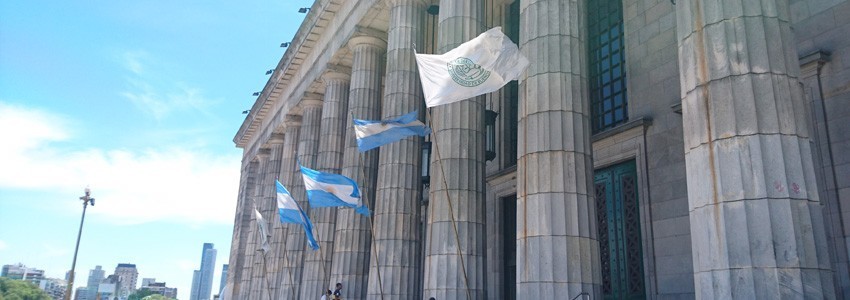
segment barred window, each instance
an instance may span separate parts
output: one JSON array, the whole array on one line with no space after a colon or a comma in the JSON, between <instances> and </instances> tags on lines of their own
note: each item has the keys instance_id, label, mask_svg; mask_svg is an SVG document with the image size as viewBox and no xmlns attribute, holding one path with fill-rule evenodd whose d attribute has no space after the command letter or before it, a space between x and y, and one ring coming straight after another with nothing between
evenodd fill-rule
<instances>
[{"instance_id":1,"label":"barred window","mask_svg":"<svg viewBox=\"0 0 850 300\"><path fill-rule=\"evenodd\" d=\"M624 123L628 121L626 88L625 61L623 37L623 17L621 0L588 0L587 5L588 19L589 82L592 128L593 133L597 133Z\"/></svg>"}]
</instances>

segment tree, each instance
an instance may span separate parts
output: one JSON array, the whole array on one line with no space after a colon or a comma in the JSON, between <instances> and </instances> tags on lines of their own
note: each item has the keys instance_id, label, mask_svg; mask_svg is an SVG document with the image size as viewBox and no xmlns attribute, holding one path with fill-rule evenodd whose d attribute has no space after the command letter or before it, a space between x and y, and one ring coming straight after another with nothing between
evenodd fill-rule
<instances>
[{"instance_id":1,"label":"tree","mask_svg":"<svg viewBox=\"0 0 850 300\"><path fill-rule=\"evenodd\" d=\"M154 294L143 298L141 299L143 300L176 300L159 294Z\"/></svg>"},{"instance_id":2,"label":"tree","mask_svg":"<svg viewBox=\"0 0 850 300\"><path fill-rule=\"evenodd\" d=\"M0 277L0 300L49 300L51 299L48 294L41 290L35 285L29 282L21 280L16 280L3 277Z\"/></svg>"}]
</instances>

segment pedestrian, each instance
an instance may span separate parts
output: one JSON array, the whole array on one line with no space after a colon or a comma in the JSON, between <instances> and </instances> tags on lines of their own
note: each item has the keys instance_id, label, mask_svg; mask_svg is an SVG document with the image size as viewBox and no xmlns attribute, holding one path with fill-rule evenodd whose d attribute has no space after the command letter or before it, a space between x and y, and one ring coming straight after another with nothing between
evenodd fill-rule
<instances>
[{"instance_id":1,"label":"pedestrian","mask_svg":"<svg viewBox=\"0 0 850 300\"><path fill-rule=\"evenodd\" d=\"M341 290L343 287L342 283L336 283L335 287L336 287L333 293L333 300L341 300Z\"/></svg>"},{"instance_id":2,"label":"pedestrian","mask_svg":"<svg viewBox=\"0 0 850 300\"><path fill-rule=\"evenodd\" d=\"M322 292L322 295L321 300L330 300L332 293L330 289L327 290Z\"/></svg>"}]
</instances>

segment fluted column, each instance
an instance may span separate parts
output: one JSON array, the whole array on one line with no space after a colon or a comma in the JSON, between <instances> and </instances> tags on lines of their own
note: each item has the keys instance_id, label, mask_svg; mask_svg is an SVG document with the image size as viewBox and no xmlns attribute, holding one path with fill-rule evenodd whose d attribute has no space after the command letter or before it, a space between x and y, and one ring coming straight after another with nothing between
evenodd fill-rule
<instances>
[{"instance_id":1,"label":"fluted column","mask_svg":"<svg viewBox=\"0 0 850 300\"><path fill-rule=\"evenodd\" d=\"M369 297L377 299L382 295L394 299L413 299L419 297L420 247L420 222L421 157L422 137L407 138L380 148L378 179L374 209L375 238L370 262L368 293ZM425 2L421 0L390 0L389 4L391 9L388 36L386 81L382 113L383 118L397 117L415 110L420 110L420 117L425 113L419 108L422 104L421 88L414 56L413 45L423 45L424 20L426 11Z\"/></svg>"},{"instance_id":2,"label":"fluted column","mask_svg":"<svg viewBox=\"0 0 850 300\"><path fill-rule=\"evenodd\" d=\"M251 237L254 233L252 219L253 213L252 198L254 194L257 174L259 167L258 160L254 160L249 163L247 170L247 174L239 200L237 215L237 222L234 226L234 232L238 231L238 242L237 246L232 246L236 251L235 256L231 255L230 263L234 263L233 272L229 272L229 276L228 281L233 283L230 292L234 297L243 298L247 297L250 290L250 284L252 264L251 258L254 251Z\"/></svg>"},{"instance_id":3,"label":"fluted column","mask_svg":"<svg viewBox=\"0 0 850 300\"><path fill-rule=\"evenodd\" d=\"M294 195L299 188L303 190L303 182L300 177L297 164L297 151L300 138L301 120L301 115L286 115L284 120L285 126L285 136L283 146L283 151L279 181ZM286 288L297 282L290 269L296 262L289 261L286 254L289 247L288 233L299 228L290 224L282 224L277 216L270 221L274 232L273 237L275 253L275 271L274 282L279 288L274 296L278 299L293 299L292 294L286 294Z\"/></svg>"},{"instance_id":4,"label":"fluted column","mask_svg":"<svg viewBox=\"0 0 850 300\"><path fill-rule=\"evenodd\" d=\"M268 299L268 287L266 274L268 259L273 254L269 253L264 255L263 251L258 251L262 245L261 234L258 228L256 217L253 217L252 227L253 231L251 236L252 240L251 244L252 246L252 273L250 283L251 288L248 296L252 299ZM263 194L266 189L266 171L269 165L270 149L266 148L261 148L256 155L259 163L259 170L256 182L255 194L251 199L251 203L252 215L254 208L262 212L263 207L262 204Z\"/></svg>"},{"instance_id":5,"label":"fluted column","mask_svg":"<svg viewBox=\"0 0 850 300\"><path fill-rule=\"evenodd\" d=\"M302 119L298 147L298 160L302 165L313 168L318 154L319 135L321 122L322 101L318 99L302 99L300 105L302 109ZM286 272L292 276L293 282L283 281L281 293L281 297L288 299L295 299L299 295L303 268L303 255L306 245L306 240L303 226L295 224L286 224L290 227L286 241ZM305 211L310 211L303 185L300 169L294 173L293 181L297 181L301 183L291 189L292 196Z\"/></svg>"},{"instance_id":6,"label":"fluted column","mask_svg":"<svg viewBox=\"0 0 850 300\"><path fill-rule=\"evenodd\" d=\"M354 56L352 68L349 98L349 112L346 123L345 145L342 174L356 181L361 190L363 199L369 207L373 207L378 153L374 151L362 153L357 150L352 123L352 118L376 120L380 118L381 78L384 72L382 60L385 54L386 43L377 37L357 36L349 40L349 46L353 51ZM344 283L343 299L365 299L367 291L371 236L370 222L365 216L355 213L353 209L339 209L337 216L331 281Z\"/></svg>"},{"instance_id":7,"label":"fluted column","mask_svg":"<svg viewBox=\"0 0 850 300\"><path fill-rule=\"evenodd\" d=\"M715 1L677 1L676 8L688 191L696 299L835 299L822 216L812 160L805 103L799 82L799 70L788 0L746 1L719 0Z\"/></svg>"},{"instance_id":8,"label":"fluted column","mask_svg":"<svg viewBox=\"0 0 850 300\"><path fill-rule=\"evenodd\" d=\"M337 174L341 172L346 122L348 111L348 100L350 75L346 73L334 72L328 72L322 77L325 85L325 91L322 112L321 127L317 160L315 166L317 170ZM330 288L330 273L337 208L311 208L309 214L314 227L315 238L320 247L320 251L307 251L304 256L304 264L301 285L301 299L308 299L315 298L318 293Z\"/></svg>"},{"instance_id":9,"label":"fluted column","mask_svg":"<svg viewBox=\"0 0 850 300\"><path fill-rule=\"evenodd\" d=\"M526 78L520 81L520 98L518 136L518 154L517 270L518 294L531 299L548 297L552 295L570 299L585 291L593 298L601 298L601 269L596 228L596 209L593 190L593 174L589 101L587 88L584 29L584 1L556 0L522 0L520 49L531 61Z\"/></svg>"},{"instance_id":10,"label":"fluted column","mask_svg":"<svg viewBox=\"0 0 850 300\"><path fill-rule=\"evenodd\" d=\"M485 263L486 247L484 177L485 150L484 123L484 95L470 99L432 108L433 151L431 167L430 200L428 210L428 227L425 263L424 298L433 297L440 299L464 299L469 295L473 299L485 299ZM484 30L484 0L457 1L453 0L441 0L439 14L438 51L444 53L475 37ZM456 223L456 231L452 221L452 215Z\"/></svg>"},{"instance_id":11,"label":"fluted column","mask_svg":"<svg viewBox=\"0 0 850 300\"><path fill-rule=\"evenodd\" d=\"M274 228L277 214L276 195L275 180L277 180L281 169L281 162L283 155L283 150L284 134L272 134L267 143L269 151L268 162L263 170L264 172L262 179L263 182L261 196L257 198L257 207L265 219L268 224L269 228ZM275 267L277 263L275 255L278 244L273 241L273 237L270 237L270 251L266 256L265 267L264 271L266 272L270 282L273 282L272 278L276 275ZM269 294L276 295L279 286L272 284L268 286L269 292L264 295L259 295L268 298Z\"/></svg>"}]
</instances>

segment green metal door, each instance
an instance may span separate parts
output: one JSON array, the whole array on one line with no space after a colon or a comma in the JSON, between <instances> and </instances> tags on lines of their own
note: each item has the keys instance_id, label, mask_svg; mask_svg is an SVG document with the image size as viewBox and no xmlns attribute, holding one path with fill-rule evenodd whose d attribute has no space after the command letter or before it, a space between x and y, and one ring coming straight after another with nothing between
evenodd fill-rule
<instances>
[{"instance_id":1,"label":"green metal door","mask_svg":"<svg viewBox=\"0 0 850 300\"><path fill-rule=\"evenodd\" d=\"M600 254L602 270L602 287L604 299L646 299L644 284L640 223L638 201L636 165L634 161L630 161L595 171L594 181L597 207L598 237L600 245Z\"/></svg>"}]
</instances>

